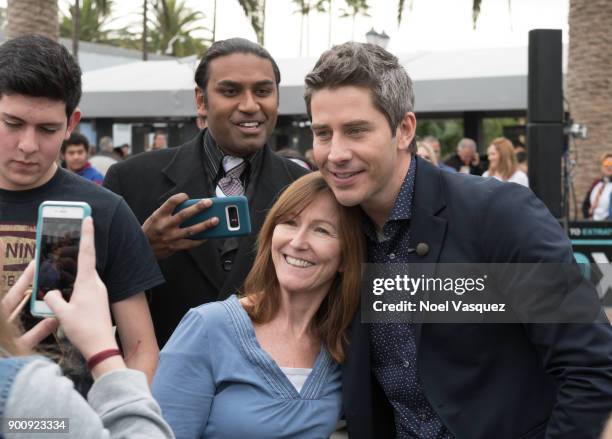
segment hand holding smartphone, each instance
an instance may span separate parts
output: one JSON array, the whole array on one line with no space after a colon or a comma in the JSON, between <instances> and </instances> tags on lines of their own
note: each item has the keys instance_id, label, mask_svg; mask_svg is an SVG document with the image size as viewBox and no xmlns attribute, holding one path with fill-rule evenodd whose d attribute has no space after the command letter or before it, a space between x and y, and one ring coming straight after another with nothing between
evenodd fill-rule
<instances>
[{"instance_id":1,"label":"hand holding smartphone","mask_svg":"<svg viewBox=\"0 0 612 439\"><path fill-rule=\"evenodd\" d=\"M234 237L249 235L251 231L251 227L248 206L248 202L246 196L231 196L229 197L220 197L210 198L213 204L209 208L198 213L192 217L184 221L180 226L182 228L188 227L205 221L212 217L219 217L219 224L216 226L191 236L187 239L197 240ZM201 199L189 199L177 206L173 213L173 215L199 202Z\"/></svg>"},{"instance_id":2,"label":"hand holding smartphone","mask_svg":"<svg viewBox=\"0 0 612 439\"><path fill-rule=\"evenodd\" d=\"M30 301L30 308L32 315L40 317L52 316L54 314L44 301L45 294L52 290L59 290L68 302L72 293L77 271L77 260L81 234L81 228L83 219L91 215L91 207L85 202L45 201L39 207L36 236L35 269L32 295Z\"/></svg>"}]
</instances>

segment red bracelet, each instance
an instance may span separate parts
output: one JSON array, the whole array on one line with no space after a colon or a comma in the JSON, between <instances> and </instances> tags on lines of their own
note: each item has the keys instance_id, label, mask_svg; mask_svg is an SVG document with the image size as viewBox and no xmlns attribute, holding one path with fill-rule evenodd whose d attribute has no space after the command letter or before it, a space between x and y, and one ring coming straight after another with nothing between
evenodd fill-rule
<instances>
[{"instance_id":1,"label":"red bracelet","mask_svg":"<svg viewBox=\"0 0 612 439\"><path fill-rule=\"evenodd\" d=\"M119 349L113 348L115 349L109 349L99 352L91 357L87 362L87 366L90 371L98 364L106 359L117 355L121 356L122 354Z\"/></svg>"}]
</instances>

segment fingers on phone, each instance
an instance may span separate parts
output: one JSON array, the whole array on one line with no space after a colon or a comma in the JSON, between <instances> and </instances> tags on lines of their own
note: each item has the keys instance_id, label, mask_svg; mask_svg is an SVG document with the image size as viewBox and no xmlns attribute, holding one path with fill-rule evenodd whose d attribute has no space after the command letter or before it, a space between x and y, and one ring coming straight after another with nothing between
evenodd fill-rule
<instances>
[{"instance_id":1,"label":"fingers on phone","mask_svg":"<svg viewBox=\"0 0 612 439\"><path fill-rule=\"evenodd\" d=\"M211 217L205 221L183 229L183 237L188 238L218 225L219 221L218 217Z\"/></svg>"},{"instance_id":2,"label":"fingers on phone","mask_svg":"<svg viewBox=\"0 0 612 439\"><path fill-rule=\"evenodd\" d=\"M188 199L188 195L184 193L180 193L174 195L169 198L163 203L161 207L156 210L153 215L157 214L160 216L171 216L176 207Z\"/></svg>"},{"instance_id":3,"label":"fingers on phone","mask_svg":"<svg viewBox=\"0 0 612 439\"><path fill-rule=\"evenodd\" d=\"M180 211L173 216L173 225L178 226L190 218L194 216L200 212L207 209L212 205L212 201L209 199L203 199L198 202Z\"/></svg>"},{"instance_id":4,"label":"fingers on phone","mask_svg":"<svg viewBox=\"0 0 612 439\"><path fill-rule=\"evenodd\" d=\"M61 314L63 307L69 305L66 301L59 290L51 290L45 294L43 300L51 310L55 316Z\"/></svg>"},{"instance_id":5,"label":"fingers on phone","mask_svg":"<svg viewBox=\"0 0 612 439\"><path fill-rule=\"evenodd\" d=\"M79 271L95 268L95 253L94 234L93 221L91 217L88 217L83 220L81 234L78 262L77 261Z\"/></svg>"}]
</instances>

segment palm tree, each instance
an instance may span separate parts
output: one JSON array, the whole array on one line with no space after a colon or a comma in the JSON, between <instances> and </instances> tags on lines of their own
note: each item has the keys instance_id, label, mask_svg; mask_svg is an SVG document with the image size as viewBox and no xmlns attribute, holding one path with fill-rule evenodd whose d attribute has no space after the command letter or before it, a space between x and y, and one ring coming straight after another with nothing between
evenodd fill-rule
<instances>
[{"instance_id":1,"label":"palm tree","mask_svg":"<svg viewBox=\"0 0 612 439\"><path fill-rule=\"evenodd\" d=\"M341 17L345 18L348 17L352 17L352 31L351 40L354 40L355 24L355 20L357 15L362 15L367 17L371 16L368 13L370 7L367 3L367 0L345 0L348 8L342 10Z\"/></svg>"},{"instance_id":2,"label":"palm tree","mask_svg":"<svg viewBox=\"0 0 612 439\"><path fill-rule=\"evenodd\" d=\"M332 35L332 27L333 9L332 0L318 0L316 6L318 12L328 12L328 47L331 47Z\"/></svg>"},{"instance_id":3,"label":"palm tree","mask_svg":"<svg viewBox=\"0 0 612 439\"><path fill-rule=\"evenodd\" d=\"M69 14L63 14L60 23L60 37L73 38L73 56L78 57L78 41L105 42L109 41L109 30L104 28L110 23L111 9L113 5L113 0L76 0L69 10Z\"/></svg>"},{"instance_id":4,"label":"palm tree","mask_svg":"<svg viewBox=\"0 0 612 439\"><path fill-rule=\"evenodd\" d=\"M258 43L262 46L264 43L265 15L265 8L266 4L265 0L238 0L239 3L250 22L256 35Z\"/></svg>"},{"instance_id":5,"label":"palm tree","mask_svg":"<svg viewBox=\"0 0 612 439\"><path fill-rule=\"evenodd\" d=\"M6 9L0 7L0 29L4 28L6 17Z\"/></svg>"},{"instance_id":6,"label":"palm tree","mask_svg":"<svg viewBox=\"0 0 612 439\"><path fill-rule=\"evenodd\" d=\"M42 34L57 41L59 33L58 7L57 0L8 0L7 7L7 38L12 38L33 33Z\"/></svg>"},{"instance_id":7,"label":"palm tree","mask_svg":"<svg viewBox=\"0 0 612 439\"><path fill-rule=\"evenodd\" d=\"M472 12L473 26L475 30L476 25L480 12L480 6L482 0L473 0L472 5ZM405 8L405 0L398 0L397 17L397 21L399 27L403 17L403 12ZM408 7L409 11L411 11L413 7L413 0L409 0ZM508 8L510 13L511 7L511 0L508 0Z\"/></svg>"},{"instance_id":8,"label":"palm tree","mask_svg":"<svg viewBox=\"0 0 612 439\"><path fill-rule=\"evenodd\" d=\"M309 16L312 11L323 12L325 11L323 4L324 4L325 0L291 0L298 6L298 10L294 12L301 14L300 33L300 44L299 46L300 50L299 52L301 57L303 53L302 46L304 35L304 22L306 19L306 25L307 53L309 53L309 42L310 38L309 31Z\"/></svg>"},{"instance_id":9,"label":"palm tree","mask_svg":"<svg viewBox=\"0 0 612 439\"><path fill-rule=\"evenodd\" d=\"M333 9L332 0L327 0L328 16L328 47L331 47L332 43L332 25Z\"/></svg>"},{"instance_id":10,"label":"palm tree","mask_svg":"<svg viewBox=\"0 0 612 439\"><path fill-rule=\"evenodd\" d=\"M405 8L405 0L399 0L398 2L397 17L397 21L398 27L400 26L403 16L403 12ZM413 0L409 0L408 8L410 12L411 10L412 12L413 4Z\"/></svg>"},{"instance_id":11,"label":"palm tree","mask_svg":"<svg viewBox=\"0 0 612 439\"><path fill-rule=\"evenodd\" d=\"M217 9L217 0L213 0L213 21L212 36L211 41L214 42L216 41L216 29Z\"/></svg>"},{"instance_id":12,"label":"palm tree","mask_svg":"<svg viewBox=\"0 0 612 439\"><path fill-rule=\"evenodd\" d=\"M142 43L142 57L144 61L148 61L148 16L147 18L148 12L148 0L143 0L143 20Z\"/></svg>"},{"instance_id":13,"label":"palm tree","mask_svg":"<svg viewBox=\"0 0 612 439\"><path fill-rule=\"evenodd\" d=\"M152 18L148 20L147 26L149 33L149 48L159 53L170 54L176 56L186 56L194 54L200 54L203 50L205 46L203 40L191 36L192 32L200 30L206 30L206 28L196 23L205 17L201 11L193 11L187 7L184 0L166 0L155 3L152 12Z\"/></svg>"}]
</instances>

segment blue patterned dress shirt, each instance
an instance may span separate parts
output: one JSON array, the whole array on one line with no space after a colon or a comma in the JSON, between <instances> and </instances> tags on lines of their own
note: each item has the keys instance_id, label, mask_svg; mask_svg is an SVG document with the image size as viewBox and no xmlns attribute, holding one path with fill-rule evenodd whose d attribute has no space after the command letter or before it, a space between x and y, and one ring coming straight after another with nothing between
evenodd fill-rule
<instances>
[{"instance_id":1,"label":"blue patterned dress shirt","mask_svg":"<svg viewBox=\"0 0 612 439\"><path fill-rule=\"evenodd\" d=\"M370 329L371 367L394 411L396 434L397 439L449 439L453 438L427 400L423 392L418 374L416 360L417 356L414 326L409 323L372 323ZM410 222L414 191L416 168L416 161L413 155L408 171L390 215L383 227L384 236L380 236L372 222L366 217L364 228L367 239L367 263L408 263L410 236Z\"/></svg>"}]
</instances>

